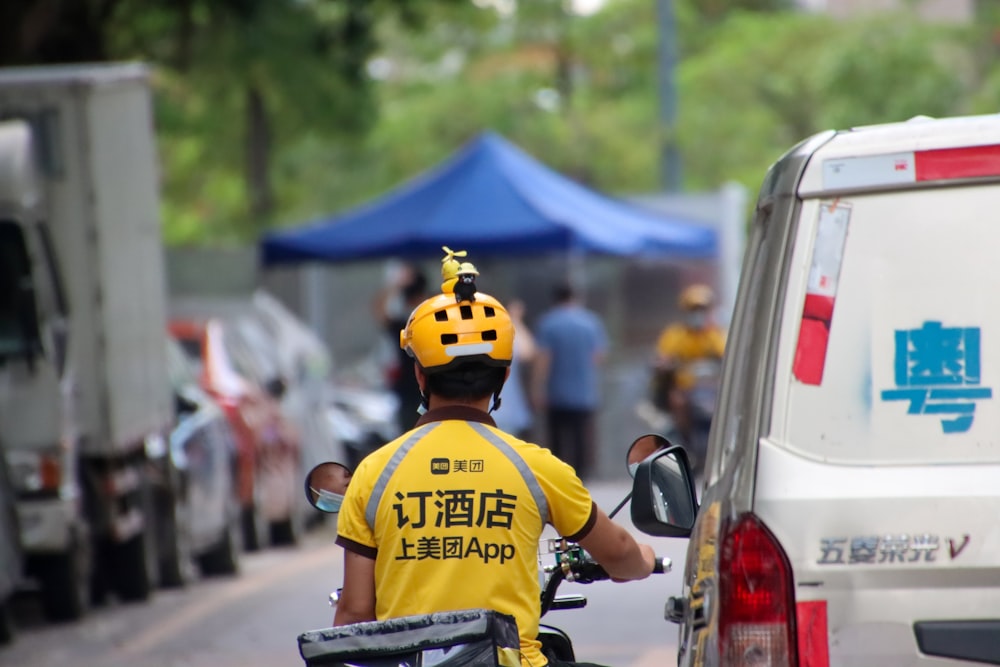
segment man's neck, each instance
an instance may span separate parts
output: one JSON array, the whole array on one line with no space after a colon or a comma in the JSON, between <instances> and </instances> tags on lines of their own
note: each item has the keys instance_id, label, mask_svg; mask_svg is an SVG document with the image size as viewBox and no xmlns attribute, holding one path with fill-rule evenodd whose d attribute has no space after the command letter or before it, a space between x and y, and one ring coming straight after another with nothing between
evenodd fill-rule
<instances>
[{"instance_id":1,"label":"man's neck","mask_svg":"<svg viewBox=\"0 0 1000 667\"><path fill-rule=\"evenodd\" d=\"M445 399L431 394L429 402L429 408L430 410L448 407L454 407L459 406L472 408L480 410L484 412L488 412L492 398L490 397L475 401L460 401Z\"/></svg>"}]
</instances>

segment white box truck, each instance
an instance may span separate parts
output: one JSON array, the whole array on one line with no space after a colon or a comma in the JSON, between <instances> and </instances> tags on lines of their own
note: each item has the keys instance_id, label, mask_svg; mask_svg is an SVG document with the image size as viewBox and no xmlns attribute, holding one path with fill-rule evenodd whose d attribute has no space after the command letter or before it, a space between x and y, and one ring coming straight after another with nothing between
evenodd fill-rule
<instances>
[{"instance_id":1,"label":"white box truck","mask_svg":"<svg viewBox=\"0 0 1000 667\"><path fill-rule=\"evenodd\" d=\"M13 306L10 337L16 341L0 369L0 443L12 466L28 572L40 583L44 609L50 618L69 619L81 616L90 601L112 590L123 600L146 599L156 582L161 553L177 551L174 523L177 482L165 441L174 417L166 367L166 297L159 213L158 168L147 69L138 63L0 69L0 120L18 125L14 133L29 140L40 182L38 200L10 206L7 221L13 238L24 247L24 264L13 280L24 288L20 302ZM0 150L24 151L12 137ZM62 274L66 293L60 298L58 273ZM61 311L68 325L60 332ZM15 168L5 177L18 178Z\"/></svg>"}]
</instances>

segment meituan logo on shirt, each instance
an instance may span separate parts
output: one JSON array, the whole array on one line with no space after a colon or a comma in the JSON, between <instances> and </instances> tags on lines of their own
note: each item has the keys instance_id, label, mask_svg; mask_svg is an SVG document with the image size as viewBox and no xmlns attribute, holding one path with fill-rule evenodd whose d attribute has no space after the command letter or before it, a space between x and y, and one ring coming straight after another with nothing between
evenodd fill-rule
<instances>
[{"instance_id":1,"label":"meituan logo on shirt","mask_svg":"<svg viewBox=\"0 0 1000 667\"><path fill-rule=\"evenodd\" d=\"M438 475L449 474L449 472L461 473L464 472L485 472L484 460L480 459L466 460L456 460L452 461L447 458L432 458L431 463L430 470L432 474Z\"/></svg>"}]
</instances>

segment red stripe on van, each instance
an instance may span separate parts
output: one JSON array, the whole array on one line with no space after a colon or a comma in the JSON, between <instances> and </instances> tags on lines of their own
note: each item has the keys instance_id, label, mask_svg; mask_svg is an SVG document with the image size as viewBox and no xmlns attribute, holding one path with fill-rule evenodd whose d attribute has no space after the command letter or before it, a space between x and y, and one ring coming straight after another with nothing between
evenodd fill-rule
<instances>
[{"instance_id":1,"label":"red stripe on van","mask_svg":"<svg viewBox=\"0 0 1000 667\"><path fill-rule=\"evenodd\" d=\"M919 151L915 153L915 173L917 181L928 181L971 178L1000 175L1000 145L987 145L960 148Z\"/></svg>"},{"instance_id":2,"label":"red stripe on van","mask_svg":"<svg viewBox=\"0 0 1000 667\"><path fill-rule=\"evenodd\" d=\"M799 667L830 667L828 640L827 601L821 600L798 602L796 606L797 636L798 643Z\"/></svg>"},{"instance_id":3,"label":"red stripe on van","mask_svg":"<svg viewBox=\"0 0 1000 667\"><path fill-rule=\"evenodd\" d=\"M824 321L828 323L832 321L834 302L834 297L815 294L806 294L803 310L803 317L806 317Z\"/></svg>"},{"instance_id":4,"label":"red stripe on van","mask_svg":"<svg viewBox=\"0 0 1000 667\"><path fill-rule=\"evenodd\" d=\"M793 372L796 379L805 384L817 386L821 384L825 365L825 358L829 342L829 333L835 298L807 293L805 300L793 366Z\"/></svg>"}]
</instances>

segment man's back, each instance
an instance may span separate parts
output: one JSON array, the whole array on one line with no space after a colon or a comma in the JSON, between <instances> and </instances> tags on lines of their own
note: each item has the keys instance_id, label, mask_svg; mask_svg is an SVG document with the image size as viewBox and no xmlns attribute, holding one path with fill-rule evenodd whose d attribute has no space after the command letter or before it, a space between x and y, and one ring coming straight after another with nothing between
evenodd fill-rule
<instances>
[{"instance_id":1,"label":"man's back","mask_svg":"<svg viewBox=\"0 0 1000 667\"><path fill-rule=\"evenodd\" d=\"M591 409L597 406L599 401L599 379L597 369L597 359L607 347L607 337L603 326L597 316L580 306L571 304L557 306L542 317L537 328L537 337L539 346L549 358L547 401L550 406L569 408Z\"/></svg>"},{"instance_id":2,"label":"man's back","mask_svg":"<svg viewBox=\"0 0 1000 667\"><path fill-rule=\"evenodd\" d=\"M682 389L688 389L696 383L689 367L692 363L705 360L721 360L724 352L725 342L725 335L719 327L713 325L700 329L693 329L679 323L668 326L659 336L656 346L658 358L670 361L677 366L677 384Z\"/></svg>"},{"instance_id":3,"label":"man's back","mask_svg":"<svg viewBox=\"0 0 1000 667\"><path fill-rule=\"evenodd\" d=\"M545 521L550 521L561 534L572 537L588 530L595 515L590 496L571 468L540 447L517 440L492 426L485 413L459 408L432 410L418 422L418 427L373 454L360 465L351 482L338 523L338 543L355 552L375 558L376 617L380 619L420 613L473 608L490 608L516 616L525 659L533 664L543 664L537 642L539 595L537 546Z\"/></svg>"}]
</instances>

